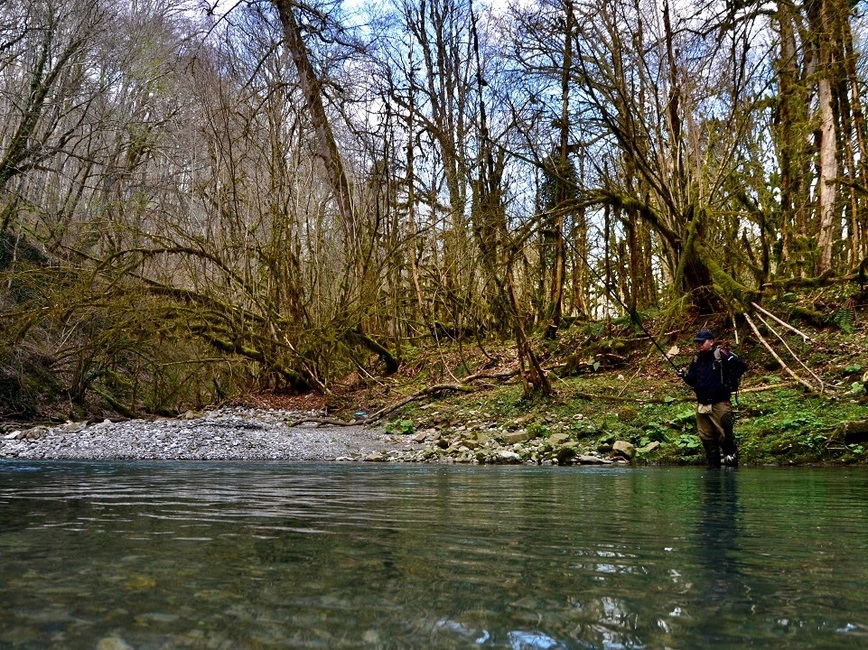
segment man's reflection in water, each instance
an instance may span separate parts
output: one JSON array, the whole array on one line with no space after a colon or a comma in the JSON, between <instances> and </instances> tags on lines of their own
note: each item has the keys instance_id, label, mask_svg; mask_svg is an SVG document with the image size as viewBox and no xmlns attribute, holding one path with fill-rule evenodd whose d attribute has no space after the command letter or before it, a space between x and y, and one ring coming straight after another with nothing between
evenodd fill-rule
<instances>
[{"instance_id":1,"label":"man's reflection in water","mask_svg":"<svg viewBox=\"0 0 868 650\"><path fill-rule=\"evenodd\" d=\"M730 583L739 578L740 570L737 560L739 549L737 470L727 470L707 471L702 475L700 509L698 524L698 551L700 564L707 572L705 577L709 583L706 589L705 605L714 609L727 605Z\"/></svg>"},{"instance_id":2,"label":"man's reflection in water","mask_svg":"<svg viewBox=\"0 0 868 650\"><path fill-rule=\"evenodd\" d=\"M741 627L736 622L751 611L750 593L740 560L742 551L742 536L738 495L738 469L705 471L701 479L700 513L697 524L697 557L702 573L697 579L697 588L701 590L701 598L693 615L700 624L702 636L709 640L733 640L741 634Z\"/></svg>"}]
</instances>

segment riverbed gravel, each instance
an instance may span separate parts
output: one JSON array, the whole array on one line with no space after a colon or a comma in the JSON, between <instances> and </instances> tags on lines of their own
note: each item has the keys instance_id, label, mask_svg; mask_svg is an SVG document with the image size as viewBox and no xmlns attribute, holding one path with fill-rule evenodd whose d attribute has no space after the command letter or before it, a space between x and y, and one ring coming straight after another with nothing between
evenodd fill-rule
<instances>
[{"instance_id":1,"label":"riverbed gravel","mask_svg":"<svg viewBox=\"0 0 868 650\"><path fill-rule=\"evenodd\" d=\"M233 407L199 413L190 413L176 419L105 421L94 423L69 422L57 425L29 427L11 423L0 424L0 458L19 459L139 460L334 461L389 461L419 446L406 436L390 435L381 428L369 428L364 426L305 423L293 425L311 414L292 411Z\"/></svg>"}]
</instances>

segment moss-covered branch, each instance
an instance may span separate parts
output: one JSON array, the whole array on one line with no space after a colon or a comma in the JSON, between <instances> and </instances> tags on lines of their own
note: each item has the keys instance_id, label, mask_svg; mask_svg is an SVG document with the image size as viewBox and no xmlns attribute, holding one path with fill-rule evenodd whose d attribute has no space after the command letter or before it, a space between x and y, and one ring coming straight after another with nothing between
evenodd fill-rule
<instances>
[{"instance_id":1,"label":"moss-covered branch","mask_svg":"<svg viewBox=\"0 0 868 650\"><path fill-rule=\"evenodd\" d=\"M391 374L396 373L399 367L399 363L395 356L383 345L365 333L360 326L355 329L349 330L345 335L345 339L348 343L360 345L374 353L385 363L387 374Z\"/></svg>"}]
</instances>

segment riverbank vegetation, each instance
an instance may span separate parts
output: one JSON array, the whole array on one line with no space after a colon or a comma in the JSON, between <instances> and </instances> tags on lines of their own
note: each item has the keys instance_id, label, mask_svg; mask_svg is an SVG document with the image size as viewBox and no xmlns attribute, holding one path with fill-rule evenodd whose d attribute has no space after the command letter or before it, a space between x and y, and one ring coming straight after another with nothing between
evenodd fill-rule
<instances>
[{"instance_id":1,"label":"riverbank vegetation","mask_svg":"<svg viewBox=\"0 0 868 650\"><path fill-rule=\"evenodd\" d=\"M428 355L414 382L443 386L437 397L407 388L411 382L402 382L404 392L419 398L386 415L387 427L397 432L431 439L434 435L449 442L441 446L453 451L478 434L517 444L516 451L537 437L558 442L549 446L555 454L565 446L606 459L619 458L639 463L704 464L704 456L696 432L693 391L677 377L671 365L633 322L623 321L608 324L587 324L554 345L545 346L544 364L552 373L554 389L550 397L528 400L516 378L503 380L507 372L476 370L491 362L481 355L462 362L453 355L452 375L432 376L438 362ZM750 367L735 398L736 430L742 463L783 465L868 463L868 371L868 338L863 306L857 312L860 323L851 329L804 327L806 339L792 332L776 343L782 358L777 360L758 340L747 325L698 320L668 333L657 333L677 367L686 367L695 351L692 338L698 328L710 326L721 332L725 345L747 360ZM347 415L377 392L351 391L335 401ZM380 392L371 411L399 402L392 393ZM614 442L628 442L629 453L611 453ZM594 343L573 347L577 338L587 340L589 330ZM450 390L453 380L466 390ZM471 382L460 381L464 372Z\"/></svg>"},{"instance_id":2,"label":"riverbank vegetation","mask_svg":"<svg viewBox=\"0 0 868 650\"><path fill-rule=\"evenodd\" d=\"M341 410L369 389L372 400L353 407L405 430L423 425L422 398L462 401L501 420L531 413L540 436L566 415L589 417L601 436L616 433L672 459L690 456L683 391L648 340L682 347L699 324L732 332L730 343L754 365L740 427L746 456L755 460L819 458L833 449L831 412L846 421L866 364L861 342L868 266L868 131L864 116L867 24L860 4L838 1L679 5L658 2L546 0L528 7L455 0L405 0L372 5L261 0L228 6L176 3L106 3L101 0L10 0L0 11L0 416L27 419L170 415L236 399L297 396ZM860 459L856 432L835 458ZM557 414L581 400L584 411Z\"/></svg>"}]
</instances>

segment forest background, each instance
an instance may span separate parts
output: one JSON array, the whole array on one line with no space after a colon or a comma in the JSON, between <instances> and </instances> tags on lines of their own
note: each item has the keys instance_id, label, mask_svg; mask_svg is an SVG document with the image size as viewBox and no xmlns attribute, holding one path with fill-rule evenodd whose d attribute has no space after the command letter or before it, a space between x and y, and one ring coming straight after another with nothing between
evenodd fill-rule
<instances>
[{"instance_id":1,"label":"forest background","mask_svg":"<svg viewBox=\"0 0 868 650\"><path fill-rule=\"evenodd\" d=\"M374 389L378 405L403 396L464 390L475 381L516 380L524 405L552 400L560 381L610 370L629 373L649 335L666 347L699 326L724 327L752 342L755 367L777 370L810 394L827 392L816 358L797 371L800 351L781 359L786 324L849 335L861 332L868 264L868 133L862 104L868 91L865 5L851 0L766 1L564 0L487 4L470 0L392 0L358 3L249 0L217 5L191 1L6 0L0 7L0 411L5 418L78 418L177 413L246 396L307 394L333 410L369 407L347 393ZM833 371L838 379L861 375L863 350L850 350Z\"/></svg>"}]
</instances>

